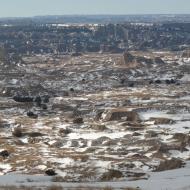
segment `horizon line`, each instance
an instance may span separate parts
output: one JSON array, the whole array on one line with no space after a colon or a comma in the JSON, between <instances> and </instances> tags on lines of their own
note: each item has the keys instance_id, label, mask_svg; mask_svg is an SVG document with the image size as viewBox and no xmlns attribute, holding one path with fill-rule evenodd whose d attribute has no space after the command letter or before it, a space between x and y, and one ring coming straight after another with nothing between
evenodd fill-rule
<instances>
[{"instance_id":1,"label":"horizon line","mask_svg":"<svg viewBox=\"0 0 190 190\"><path fill-rule=\"evenodd\" d=\"M137 13L121 14L110 14L104 13L106 14L47 14L41 15L25 16L0 16L0 19L6 19L23 18L31 18L42 17L46 17L50 16L48 17L54 16L52 17L61 16L173 16L171 15L176 16L185 16L190 15L190 13Z\"/></svg>"}]
</instances>

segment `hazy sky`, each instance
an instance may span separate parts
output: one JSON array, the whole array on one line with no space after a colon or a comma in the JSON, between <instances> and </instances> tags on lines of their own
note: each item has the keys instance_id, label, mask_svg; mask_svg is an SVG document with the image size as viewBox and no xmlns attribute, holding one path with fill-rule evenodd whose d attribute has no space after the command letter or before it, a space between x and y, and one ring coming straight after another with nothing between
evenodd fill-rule
<instances>
[{"instance_id":1,"label":"hazy sky","mask_svg":"<svg viewBox=\"0 0 190 190\"><path fill-rule=\"evenodd\" d=\"M179 14L184 13L190 13L190 0L0 0L0 17L26 16L45 15L53 15L76 14L153 14L157 14L162 13L167 14L172 13L170 14L177 13Z\"/></svg>"}]
</instances>

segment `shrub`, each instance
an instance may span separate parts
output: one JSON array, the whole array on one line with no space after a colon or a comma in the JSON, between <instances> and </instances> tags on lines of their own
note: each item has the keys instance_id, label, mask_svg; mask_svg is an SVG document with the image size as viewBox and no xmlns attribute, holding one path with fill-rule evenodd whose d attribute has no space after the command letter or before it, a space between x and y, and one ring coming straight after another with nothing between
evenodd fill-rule
<instances>
[{"instance_id":1,"label":"shrub","mask_svg":"<svg viewBox=\"0 0 190 190\"><path fill-rule=\"evenodd\" d=\"M63 128L59 130L59 133L62 134L66 135L72 132L71 129L65 128L64 130Z\"/></svg>"},{"instance_id":2,"label":"shrub","mask_svg":"<svg viewBox=\"0 0 190 190\"><path fill-rule=\"evenodd\" d=\"M21 127L18 127L14 128L12 132L13 136L18 137L22 137L23 135Z\"/></svg>"},{"instance_id":3,"label":"shrub","mask_svg":"<svg viewBox=\"0 0 190 190\"><path fill-rule=\"evenodd\" d=\"M83 124L84 123L83 118L75 118L73 121L74 124Z\"/></svg>"}]
</instances>

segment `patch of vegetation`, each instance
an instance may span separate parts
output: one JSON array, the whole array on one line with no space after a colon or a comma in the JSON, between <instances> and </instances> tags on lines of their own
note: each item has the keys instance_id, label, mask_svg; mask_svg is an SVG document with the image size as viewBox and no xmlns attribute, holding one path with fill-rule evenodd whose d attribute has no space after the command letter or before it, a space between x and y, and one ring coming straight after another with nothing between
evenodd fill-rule
<instances>
[{"instance_id":1,"label":"patch of vegetation","mask_svg":"<svg viewBox=\"0 0 190 190\"><path fill-rule=\"evenodd\" d=\"M22 137L23 135L23 133L21 127L18 127L14 128L14 129L12 133L13 136L18 137Z\"/></svg>"}]
</instances>

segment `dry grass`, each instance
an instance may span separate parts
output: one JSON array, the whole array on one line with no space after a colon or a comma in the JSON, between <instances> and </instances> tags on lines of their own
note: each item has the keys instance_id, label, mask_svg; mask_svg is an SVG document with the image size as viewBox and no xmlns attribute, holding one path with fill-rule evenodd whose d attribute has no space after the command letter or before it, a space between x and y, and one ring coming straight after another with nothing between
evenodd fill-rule
<instances>
[{"instance_id":1,"label":"dry grass","mask_svg":"<svg viewBox=\"0 0 190 190\"><path fill-rule=\"evenodd\" d=\"M75 154L77 155L71 155L70 158L71 158L75 161L87 162L89 160L89 156L87 155L81 155L83 154L79 155Z\"/></svg>"},{"instance_id":2,"label":"dry grass","mask_svg":"<svg viewBox=\"0 0 190 190\"><path fill-rule=\"evenodd\" d=\"M123 176L122 172L121 172L118 170L109 170L109 171L103 174L101 178L102 181L109 181L114 179L115 178L122 178Z\"/></svg>"},{"instance_id":3,"label":"dry grass","mask_svg":"<svg viewBox=\"0 0 190 190\"><path fill-rule=\"evenodd\" d=\"M160 164L156 169L155 171L162 171L175 169L180 168L184 166L184 162L182 160L174 158L170 159L172 160L167 160L160 162Z\"/></svg>"},{"instance_id":4,"label":"dry grass","mask_svg":"<svg viewBox=\"0 0 190 190\"><path fill-rule=\"evenodd\" d=\"M107 187L103 188L103 190L113 190L113 188L111 187Z\"/></svg>"},{"instance_id":5,"label":"dry grass","mask_svg":"<svg viewBox=\"0 0 190 190\"><path fill-rule=\"evenodd\" d=\"M49 187L48 186L47 190L63 190L63 187L59 186L55 186L57 185Z\"/></svg>"}]
</instances>

